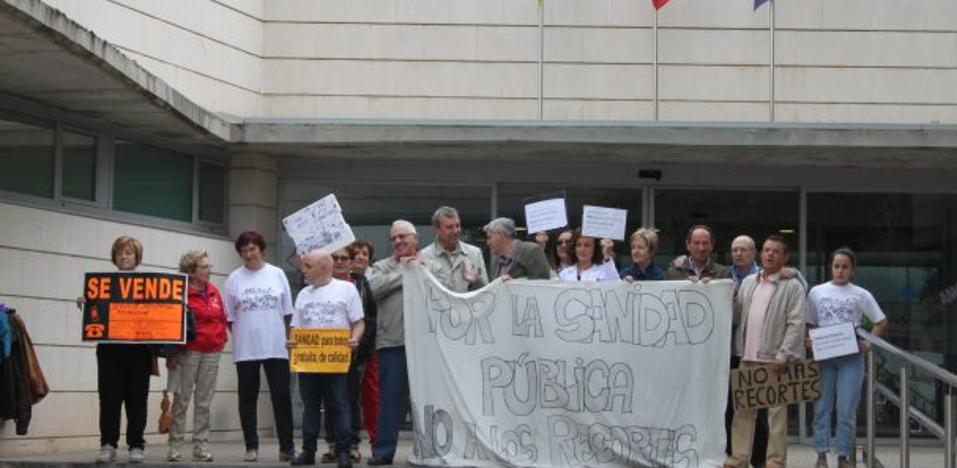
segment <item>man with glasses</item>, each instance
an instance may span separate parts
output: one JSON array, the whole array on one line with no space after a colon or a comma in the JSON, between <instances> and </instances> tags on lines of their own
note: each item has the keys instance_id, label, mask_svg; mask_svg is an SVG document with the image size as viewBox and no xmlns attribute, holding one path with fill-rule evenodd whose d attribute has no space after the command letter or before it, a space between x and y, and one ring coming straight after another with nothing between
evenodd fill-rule
<instances>
[{"instance_id":1,"label":"man with glasses","mask_svg":"<svg viewBox=\"0 0 957 468\"><path fill-rule=\"evenodd\" d=\"M372 457L368 461L369 465L392 465L396 450L400 424L404 415L402 403L408 398L408 379L405 348L403 298L401 262L417 260L435 274L439 271L432 262L421 258L418 251L418 236L414 225L408 221L399 219L393 222L390 233L393 255L376 262L371 268L370 285L378 310L376 346L379 363L379 391L381 401L389 403L381 405Z\"/></svg>"},{"instance_id":2,"label":"man with glasses","mask_svg":"<svg viewBox=\"0 0 957 468\"><path fill-rule=\"evenodd\" d=\"M420 257L432 261L439 269L440 273L437 277L442 284L452 291L459 292L467 292L471 290L479 289L488 283L488 277L485 267L484 258L479 248L461 241L461 223L457 210L447 206L442 206L435 211L432 217L433 230L435 234L435 241L420 252Z\"/></svg>"}]
</instances>

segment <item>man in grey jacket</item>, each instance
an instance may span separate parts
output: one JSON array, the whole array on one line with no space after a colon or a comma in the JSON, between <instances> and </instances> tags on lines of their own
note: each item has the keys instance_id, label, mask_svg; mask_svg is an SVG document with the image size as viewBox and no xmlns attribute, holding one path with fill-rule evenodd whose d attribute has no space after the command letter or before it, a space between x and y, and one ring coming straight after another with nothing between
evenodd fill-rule
<instances>
[{"instance_id":1,"label":"man in grey jacket","mask_svg":"<svg viewBox=\"0 0 957 468\"><path fill-rule=\"evenodd\" d=\"M400 423L403 417L403 402L407 400L408 378L405 348L404 321L404 302L401 264L405 261L420 261L435 274L436 270L432 262L419 258L417 233L413 224L405 220L395 220L392 225L390 233L393 254L373 264L370 275L370 286L377 305L377 323L376 350L379 361L379 390L381 403L375 442L368 465L392 465L396 450Z\"/></svg>"},{"instance_id":2,"label":"man in grey jacket","mask_svg":"<svg viewBox=\"0 0 957 468\"><path fill-rule=\"evenodd\" d=\"M433 230L435 234L435 241L420 252L420 258L426 259L434 263L437 267L439 272L437 279L450 290L456 292L467 292L471 290L479 289L488 283L488 277L482 252L479 248L461 241L461 223L457 210L447 206L442 206L436 210L432 217Z\"/></svg>"},{"instance_id":3,"label":"man in grey jacket","mask_svg":"<svg viewBox=\"0 0 957 468\"><path fill-rule=\"evenodd\" d=\"M805 294L803 285L793 276L785 278L780 274L788 258L788 248L785 239L778 235L771 235L764 242L761 253L762 271L744 279L736 295L734 306L734 321L737 327L734 343L735 353L741 357L741 367L768 366L773 373L782 373L788 362L805 358L803 342L805 330ZM743 409L735 412L732 424L732 453L725 461L725 468L743 468L749 464L757 409ZM787 432L787 406L768 407L769 435L766 464L770 468L782 468L786 466Z\"/></svg>"},{"instance_id":4,"label":"man in grey jacket","mask_svg":"<svg viewBox=\"0 0 957 468\"><path fill-rule=\"evenodd\" d=\"M543 249L537 243L515 240L516 230L514 221L509 218L500 217L492 220L484 228L488 238L487 240L491 258L489 271L492 279L500 277L504 279L520 278L537 279L550 279L551 271Z\"/></svg>"}]
</instances>

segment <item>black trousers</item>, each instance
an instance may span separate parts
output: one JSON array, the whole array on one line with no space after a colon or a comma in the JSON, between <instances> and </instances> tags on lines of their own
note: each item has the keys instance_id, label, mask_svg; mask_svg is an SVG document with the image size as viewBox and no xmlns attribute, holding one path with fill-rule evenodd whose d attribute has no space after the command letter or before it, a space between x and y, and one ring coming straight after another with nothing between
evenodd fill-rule
<instances>
[{"instance_id":1,"label":"black trousers","mask_svg":"<svg viewBox=\"0 0 957 468\"><path fill-rule=\"evenodd\" d=\"M351 362L347 376L348 392L348 401L350 409L350 417L352 430L350 435L349 444L356 445L361 442L360 432L361 424L361 420L359 404L361 389L361 378L364 364L360 364L356 359ZM325 435L325 441L330 444L336 441L335 415L329 409L335 407L329 402L323 402L326 411L323 412Z\"/></svg>"},{"instance_id":2,"label":"black trousers","mask_svg":"<svg viewBox=\"0 0 957 468\"><path fill-rule=\"evenodd\" d=\"M754 435L751 456L751 465L755 467L761 467L765 466L767 446L769 435L768 417L766 409L760 409L756 418ZM725 416L726 438L726 454L731 455L731 426L734 414L733 407L733 402L730 391L730 384L728 398ZM740 356L732 356L731 361L731 369L737 369L740 365Z\"/></svg>"},{"instance_id":3,"label":"black trousers","mask_svg":"<svg viewBox=\"0 0 957 468\"><path fill-rule=\"evenodd\" d=\"M101 445L110 445L117 448L120 434L121 408L125 406L127 421L126 441L129 448L144 448L145 442L143 435L146 425L149 382L151 367L151 353L147 345L103 343L98 345L96 350L97 364L98 393L100 406L99 417L99 425L101 437Z\"/></svg>"},{"instance_id":4,"label":"black trousers","mask_svg":"<svg viewBox=\"0 0 957 468\"><path fill-rule=\"evenodd\" d=\"M294 450L292 410L290 387L291 376L288 359L268 359L264 360L244 361L236 363L238 382L239 404L240 418L246 449L259 449L257 426L257 405L260 386L260 367L264 370L269 388L271 401L273 409L276 431L279 441L281 452L286 453Z\"/></svg>"}]
</instances>

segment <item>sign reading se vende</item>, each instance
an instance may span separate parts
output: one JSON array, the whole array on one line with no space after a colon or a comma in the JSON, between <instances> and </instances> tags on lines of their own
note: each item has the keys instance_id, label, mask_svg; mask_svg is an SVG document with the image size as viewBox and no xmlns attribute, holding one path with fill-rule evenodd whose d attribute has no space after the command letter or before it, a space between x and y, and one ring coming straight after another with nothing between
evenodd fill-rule
<instances>
[{"instance_id":1,"label":"sign reading se vende","mask_svg":"<svg viewBox=\"0 0 957 468\"><path fill-rule=\"evenodd\" d=\"M125 272L86 273L84 283L84 303L82 330L82 340L87 341L141 343L173 343L182 344L186 342L186 312L187 276L182 274Z\"/></svg>"}]
</instances>

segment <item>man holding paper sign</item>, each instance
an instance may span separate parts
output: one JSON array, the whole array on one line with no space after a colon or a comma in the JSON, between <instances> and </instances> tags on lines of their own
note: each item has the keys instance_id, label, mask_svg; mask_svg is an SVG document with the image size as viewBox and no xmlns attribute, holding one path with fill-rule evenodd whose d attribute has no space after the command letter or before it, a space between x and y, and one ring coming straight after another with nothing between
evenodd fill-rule
<instances>
[{"instance_id":1,"label":"man holding paper sign","mask_svg":"<svg viewBox=\"0 0 957 468\"><path fill-rule=\"evenodd\" d=\"M821 376L821 398L815 403L813 424L815 448L818 454L817 468L827 468L826 455L829 448L831 429L831 413L836 403L837 415L836 446L840 468L850 466L847 461L853 444L857 408L864 371L863 355L855 353L819 361ZM833 252L831 266L832 280L811 289L808 298L807 321L809 326L832 327L851 322L855 328L859 326L861 317L865 315L875 324L871 332L878 336L885 331L888 325L886 318L873 296L865 289L850 283L856 264L855 254L849 248L840 248ZM866 351L866 342L859 342L859 351Z\"/></svg>"},{"instance_id":2,"label":"man holding paper sign","mask_svg":"<svg viewBox=\"0 0 957 468\"><path fill-rule=\"evenodd\" d=\"M297 296L291 326L295 328L350 329L348 344L351 352L357 347L364 330L362 305L357 289L351 283L333 278L333 261L329 251L315 250L302 257L302 272L307 285ZM348 456L352 432L346 373L299 373L300 394L304 404L302 428L302 452L292 461L292 465L314 465L320 426L320 407L323 400L332 407L325 410L335 412L336 418L335 428L337 467L344 468L353 466ZM298 342L291 340L286 345L294 349Z\"/></svg>"}]
</instances>

